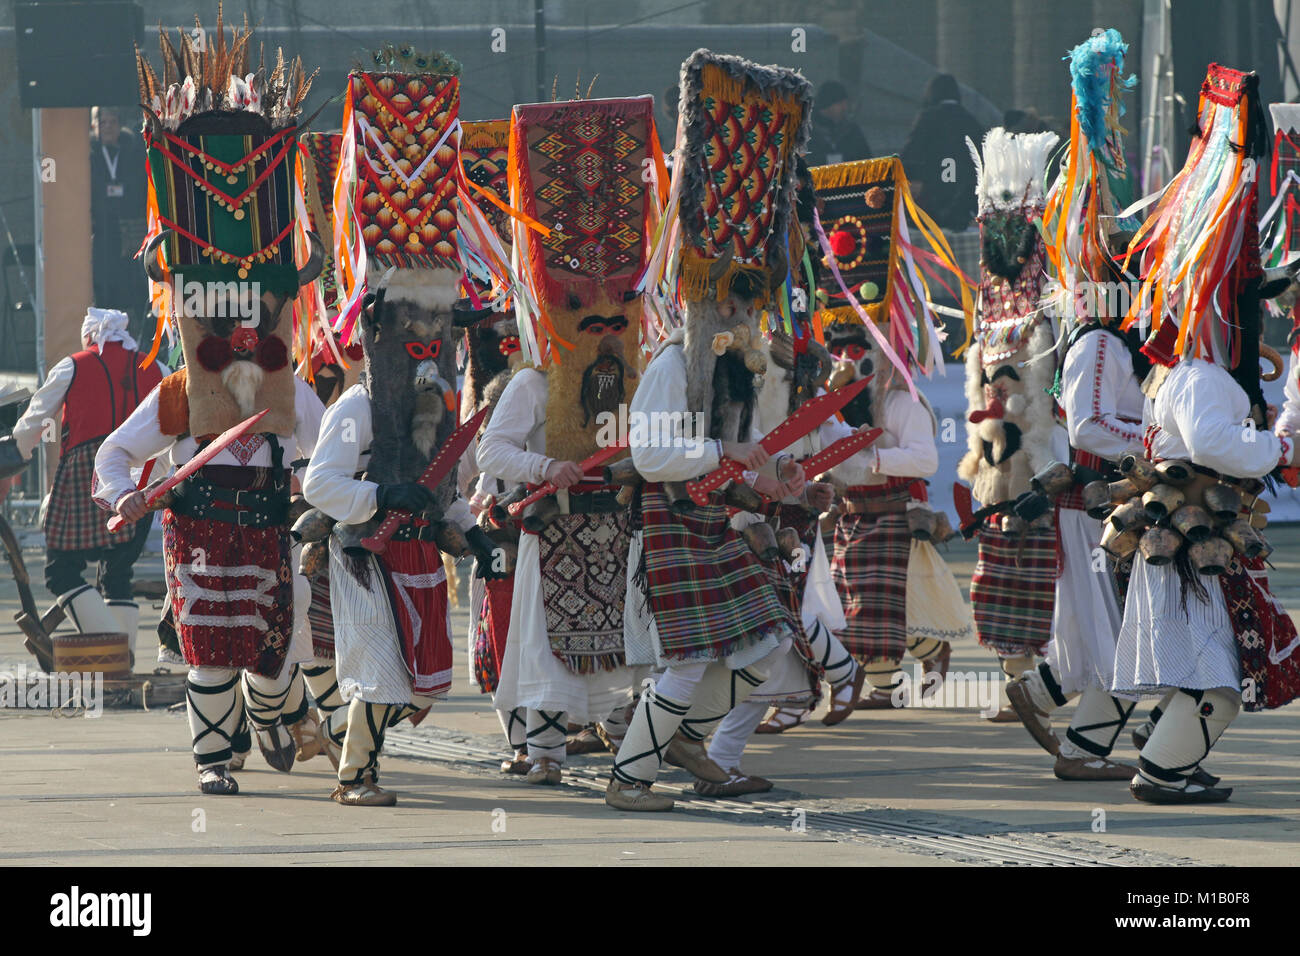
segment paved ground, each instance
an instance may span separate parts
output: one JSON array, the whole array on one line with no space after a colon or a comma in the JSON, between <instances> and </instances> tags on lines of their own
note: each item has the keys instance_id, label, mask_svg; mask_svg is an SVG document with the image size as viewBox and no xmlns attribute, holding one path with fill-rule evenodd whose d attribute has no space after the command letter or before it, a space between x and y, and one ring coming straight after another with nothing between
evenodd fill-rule
<instances>
[{"instance_id":1,"label":"paved ground","mask_svg":"<svg viewBox=\"0 0 1300 956\"><path fill-rule=\"evenodd\" d=\"M496 772L500 737L486 699L467 685L463 648L459 648L454 694L418 728L393 733L383 781L401 796L394 810L343 809L327 800L332 775L322 757L285 776L269 770L256 754L239 778L244 792L237 798L205 798L196 792L184 717L167 711L106 711L101 719L51 716L48 712L0 710L0 864L149 864L528 864L777 863L959 865L968 863L1149 864L1291 864L1300 859L1300 708L1241 716L1217 749L1209 766L1238 789L1229 805L1189 810L1151 807L1132 802L1123 783L1066 784L1052 778L1050 761L1017 725L991 725L970 711L930 710L860 713L833 730L815 721L779 737L756 738L746 768L778 781L777 791L743 801L685 800L672 815L630 816L613 813L601 801L607 757L574 758L564 787L534 788ZM1300 528L1274 529L1276 589L1293 613L1300 609ZM28 663L15 625L0 623L0 671ZM954 652L953 670L993 671L992 657L969 643ZM959 580L968 581L974 549L963 544L948 553ZM18 601L8 580L0 588L0 622L10 622ZM156 554L141 562L140 577L160 575ZM688 778L676 772L665 776L663 787L680 790ZM27 552L39 578L40 552ZM468 623L463 609L457 613L458 634ZM140 645L149 646L152 635L142 627Z\"/></svg>"}]
</instances>

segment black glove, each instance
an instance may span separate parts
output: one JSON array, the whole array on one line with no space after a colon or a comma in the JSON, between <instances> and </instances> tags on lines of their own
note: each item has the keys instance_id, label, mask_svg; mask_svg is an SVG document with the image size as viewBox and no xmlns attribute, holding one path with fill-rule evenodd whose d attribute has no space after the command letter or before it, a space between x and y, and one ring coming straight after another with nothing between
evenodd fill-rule
<instances>
[{"instance_id":1,"label":"black glove","mask_svg":"<svg viewBox=\"0 0 1300 956\"><path fill-rule=\"evenodd\" d=\"M376 503L378 511L399 510L419 514L431 511L437 511L437 505L433 494L427 487L415 482L400 483L379 485L376 494Z\"/></svg>"},{"instance_id":2,"label":"black glove","mask_svg":"<svg viewBox=\"0 0 1300 956\"><path fill-rule=\"evenodd\" d=\"M8 478L23 471L30 462L30 459L24 459L17 448L16 442L11 434L0 439L0 480Z\"/></svg>"},{"instance_id":3,"label":"black glove","mask_svg":"<svg viewBox=\"0 0 1300 956\"><path fill-rule=\"evenodd\" d=\"M499 545L480 527L476 525L465 533L466 540L475 557L475 577L487 580L505 579L508 575L504 568L504 561L498 561Z\"/></svg>"}]
</instances>

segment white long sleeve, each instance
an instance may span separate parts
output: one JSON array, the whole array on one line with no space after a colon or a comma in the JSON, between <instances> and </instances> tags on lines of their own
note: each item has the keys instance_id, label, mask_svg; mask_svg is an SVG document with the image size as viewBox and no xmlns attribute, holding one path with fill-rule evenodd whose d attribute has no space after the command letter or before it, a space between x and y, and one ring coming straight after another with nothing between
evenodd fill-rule
<instances>
[{"instance_id":1,"label":"white long sleeve","mask_svg":"<svg viewBox=\"0 0 1300 956\"><path fill-rule=\"evenodd\" d=\"M1249 397L1225 369L1203 360L1185 359L1173 368L1149 407L1150 417L1159 430L1152 439L1153 451L1158 458L1190 458L1194 463L1233 477L1262 477L1278 465L1285 449L1289 456L1290 440L1245 424L1250 412Z\"/></svg>"},{"instance_id":2,"label":"white long sleeve","mask_svg":"<svg viewBox=\"0 0 1300 956\"><path fill-rule=\"evenodd\" d=\"M370 399L362 385L351 386L331 407L325 409L313 455L302 480L304 496L310 504L341 523L358 525L375 515L377 483L355 477L362 469L362 451L368 452L373 439L373 428Z\"/></svg>"},{"instance_id":3,"label":"white long sleeve","mask_svg":"<svg viewBox=\"0 0 1300 956\"><path fill-rule=\"evenodd\" d=\"M1280 435L1300 435L1300 374L1296 352L1291 351L1284 386L1284 402L1273 430Z\"/></svg>"},{"instance_id":4,"label":"white long sleeve","mask_svg":"<svg viewBox=\"0 0 1300 956\"><path fill-rule=\"evenodd\" d=\"M314 452L303 479L303 491L307 502L341 523L358 524L369 520L377 511L376 496L378 483L354 477L364 470L369 460L369 449L373 440L373 422L370 398L362 384L350 388L331 406L324 411ZM476 523L466 501L458 494L444 511L444 519L465 532Z\"/></svg>"},{"instance_id":5,"label":"white long sleeve","mask_svg":"<svg viewBox=\"0 0 1300 956\"><path fill-rule=\"evenodd\" d=\"M296 423L294 436L297 453L295 457L302 460L310 459L314 452L325 411L325 407L313 387L304 380L295 376L295 413ZM301 481L305 466L295 469L295 474Z\"/></svg>"},{"instance_id":6,"label":"white long sleeve","mask_svg":"<svg viewBox=\"0 0 1300 956\"><path fill-rule=\"evenodd\" d=\"M115 505L124 496L136 490L136 483L132 477L132 469L141 467L150 459L170 450L172 463L180 466L192 457L193 439L185 439L191 446L190 454L182 454L175 436L163 434L159 425L158 408L160 389L153 389L120 426L105 439L98 450L95 460L95 476L92 486L92 498L102 506L115 510Z\"/></svg>"},{"instance_id":7,"label":"white long sleeve","mask_svg":"<svg viewBox=\"0 0 1300 956\"><path fill-rule=\"evenodd\" d=\"M1069 349L1063 370L1061 404L1065 411L1070 442L1073 447L1116 462L1127 453L1142 453L1141 393L1133 371L1132 358L1111 333L1099 330L1084 335Z\"/></svg>"},{"instance_id":8,"label":"white long sleeve","mask_svg":"<svg viewBox=\"0 0 1300 956\"><path fill-rule=\"evenodd\" d=\"M545 455L545 415L548 392L545 375L534 369L522 369L512 377L493 411L487 428L480 438L476 452L477 465L482 472L499 478L508 484L525 482L540 485L545 479L545 472L553 460Z\"/></svg>"},{"instance_id":9,"label":"white long sleeve","mask_svg":"<svg viewBox=\"0 0 1300 956\"><path fill-rule=\"evenodd\" d=\"M637 470L645 480L655 482L688 480L715 470L719 465L719 446L715 440L692 434L687 437L687 423L693 423L699 410L686 408L687 383L684 354L681 345L668 345L649 363L629 407L629 416L648 422L649 441L632 441L631 456Z\"/></svg>"},{"instance_id":10,"label":"white long sleeve","mask_svg":"<svg viewBox=\"0 0 1300 956\"><path fill-rule=\"evenodd\" d=\"M61 360L48 372L44 382L31 398L27 409L15 425L12 433L18 450L25 459L30 458L39 443L48 422L53 422L52 435L56 443L61 430L61 410L75 374L75 365L70 355Z\"/></svg>"},{"instance_id":11,"label":"white long sleeve","mask_svg":"<svg viewBox=\"0 0 1300 956\"><path fill-rule=\"evenodd\" d=\"M888 393L884 403L883 426L887 433L893 436L896 442L882 447L879 443L858 455L869 455L874 451L876 458L876 472L887 477L929 477L937 471L939 462L933 419L927 406L921 402L913 400L907 392L895 390Z\"/></svg>"}]
</instances>

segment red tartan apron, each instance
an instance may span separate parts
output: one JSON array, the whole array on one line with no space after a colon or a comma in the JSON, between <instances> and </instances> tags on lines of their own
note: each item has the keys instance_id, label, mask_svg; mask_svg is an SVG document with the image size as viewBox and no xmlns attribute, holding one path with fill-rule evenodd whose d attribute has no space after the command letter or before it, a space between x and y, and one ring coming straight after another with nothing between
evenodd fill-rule
<instances>
[{"instance_id":1,"label":"red tartan apron","mask_svg":"<svg viewBox=\"0 0 1300 956\"><path fill-rule=\"evenodd\" d=\"M381 568L407 668L412 676L413 694L427 696L445 692L451 685L452 649L450 634L450 612L446 576L439 551L432 542L412 541L389 541L384 554L375 556Z\"/></svg>"}]
</instances>

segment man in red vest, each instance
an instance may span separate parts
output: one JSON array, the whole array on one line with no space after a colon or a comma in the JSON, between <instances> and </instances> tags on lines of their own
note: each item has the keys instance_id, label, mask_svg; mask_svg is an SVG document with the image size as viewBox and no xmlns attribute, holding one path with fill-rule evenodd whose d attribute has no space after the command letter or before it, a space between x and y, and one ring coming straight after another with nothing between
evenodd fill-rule
<instances>
[{"instance_id":1,"label":"man in red vest","mask_svg":"<svg viewBox=\"0 0 1300 956\"><path fill-rule=\"evenodd\" d=\"M126 632L133 650L140 611L132 596L132 568L143 548L153 515L114 534L107 530L105 514L91 499L94 459L103 439L128 417L142 399L158 384L166 370L158 362L141 369L142 356L127 329L129 317L118 310L89 308L82 327L83 350L61 360L51 369L10 436L0 438L0 479L17 473L27 466L39 442L53 442L60 419L60 456L43 524L46 540L45 582L77 629L83 633ZM88 563L98 562L98 586L85 583L84 574Z\"/></svg>"}]
</instances>

